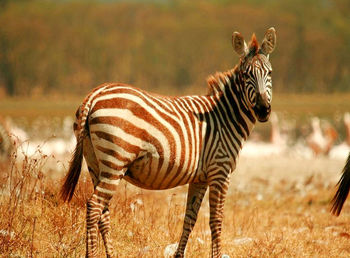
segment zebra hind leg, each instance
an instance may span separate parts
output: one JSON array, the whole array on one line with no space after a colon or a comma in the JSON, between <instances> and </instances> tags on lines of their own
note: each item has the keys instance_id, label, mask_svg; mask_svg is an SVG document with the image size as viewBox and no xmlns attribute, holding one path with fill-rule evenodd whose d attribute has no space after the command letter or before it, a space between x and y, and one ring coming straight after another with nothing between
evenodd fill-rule
<instances>
[{"instance_id":1,"label":"zebra hind leg","mask_svg":"<svg viewBox=\"0 0 350 258\"><path fill-rule=\"evenodd\" d=\"M184 220L183 229L179 244L177 250L175 254L175 257L184 257L184 253L189 236L194 226L197 219L197 215L207 188L207 184L190 184L189 186L187 200L186 211Z\"/></svg>"},{"instance_id":2,"label":"zebra hind leg","mask_svg":"<svg viewBox=\"0 0 350 258\"><path fill-rule=\"evenodd\" d=\"M87 229L86 236L86 257L97 257L97 252L98 232L98 223L101 217L103 209L104 209L105 205L101 203L99 203L94 194L87 202L86 228Z\"/></svg>"},{"instance_id":3,"label":"zebra hind leg","mask_svg":"<svg viewBox=\"0 0 350 258\"><path fill-rule=\"evenodd\" d=\"M116 190L118 184L121 178L122 172L118 178L112 179L101 178L100 174L100 181L95 188L94 193L87 203L87 210L86 223L87 227L86 246L86 257L97 257L97 253L98 231L99 230L101 234L103 239L107 257L113 257L113 249L111 244L110 235L110 214L108 209L110 201L114 194Z\"/></svg>"},{"instance_id":4,"label":"zebra hind leg","mask_svg":"<svg viewBox=\"0 0 350 258\"><path fill-rule=\"evenodd\" d=\"M108 209L108 208L102 212L101 217L98 223L98 227L103 239L104 244L107 258L108 257L113 257L113 248L110 237L110 232L111 228L110 221L110 213Z\"/></svg>"}]
</instances>

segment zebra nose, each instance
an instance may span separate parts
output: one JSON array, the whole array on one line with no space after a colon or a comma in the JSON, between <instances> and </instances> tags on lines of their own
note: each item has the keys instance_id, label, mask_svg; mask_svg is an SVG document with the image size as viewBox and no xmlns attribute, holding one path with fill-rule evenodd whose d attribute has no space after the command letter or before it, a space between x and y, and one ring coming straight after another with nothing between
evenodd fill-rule
<instances>
[{"instance_id":1,"label":"zebra nose","mask_svg":"<svg viewBox=\"0 0 350 258\"><path fill-rule=\"evenodd\" d=\"M256 104L254 108L254 110L258 120L261 122L266 122L268 119L270 115L271 111L271 106L268 100L267 94L266 93L264 94L257 94L257 99Z\"/></svg>"},{"instance_id":2,"label":"zebra nose","mask_svg":"<svg viewBox=\"0 0 350 258\"><path fill-rule=\"evenodd\" d=\"M265 108L269 109L270 107L270 105L266 91L265 92L261 94L257 94L257 99L256 104L258 108Z\"/></svg>"}]
</instances>

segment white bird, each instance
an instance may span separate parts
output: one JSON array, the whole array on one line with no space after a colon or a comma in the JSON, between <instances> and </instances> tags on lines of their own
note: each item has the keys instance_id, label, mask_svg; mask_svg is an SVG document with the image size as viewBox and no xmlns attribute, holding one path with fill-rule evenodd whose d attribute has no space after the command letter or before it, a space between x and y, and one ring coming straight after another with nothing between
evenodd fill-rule
<instances>
[{"instance_id":1,"label":"white bird","mask_svg":"<svg viewBox=\"0 0 350 258\"><path fill-rule=\"evenodd\" d=\"M8 130L5 124L1 118L0 123L0 161L4 161L8 160L11 155L12 150L13 148L13 144L9 135Z\"/></svg>"},{"instance_id":2,"label":"white bird","mask_svg":"<svg viewBox=\"0 0 350 258\"><path fill-rule=\"evenodd\" d=\"M28 135L26 131L16 125L9 119L7 119L6 123L10 137L19 155L33 157L42 155L53 156L60 159L64 158L68 154L74 149L75 144L76 140L71 130L69 138L69 132L65 133L67 139L65 139L54 136L44 139L31 139ZM65 118L63 126L63 131L67 131L68 125L71 121L70 118Z\"/></svg>"},{"instance_id":3,"label":"white bird","mask_svg":"<svg viewBox=\"0 0 350 258\"><path fill-rule=\"evenodd\" d=\"M335 159L345 160L347 157L350 150L350 113L346 112L343 117L346 134L346 138L344 142L340 143L340 144L335 146L330 150L329 157Z\"/></svg>"},{"instance_id":4,"label":"white bird","mask_svg":"<svg viewBox=\"0 0 350 258\"><path fill-rule=\"evenodd\" d=\"M277 114L274 112L272 112L270 118L271 127L270 140L269 142L264 142L260 141L258 142L249 140L251 141L246 142L241 151L241 155L251 157L264 157L280 155L285 153L287 146L287 142L286 138L282 136L280 131Z\"/></svg>"},{"instance_id":5,"label":"white bird","mask_svg":"<svg viewBox=\"0 0 350 258\"><path fill-rule=\"evenodd\" d=\"M326 124L326 127L324 132L322 131L320 123L320 119L314 116L311 120L312 131L310 135L307 137L306 141L308 145L312 150L315 156L322 155L320 154L328 155L334 143L338 136L338 135L336 131L330 124Z\"/></svg>"},{"instance_id":6,"label":"white bird","mask_svg":"<svg viewBox=\"0 0 350 258\"><path fill-rule=\"evenodd\" d=\"M286 143L285 139L282 136L280 130L278 117L276 113L274 112L272 112L270 117L271 129L270 138L270 142L273 144L281 145Z\"/></svg>"}]
</instances>

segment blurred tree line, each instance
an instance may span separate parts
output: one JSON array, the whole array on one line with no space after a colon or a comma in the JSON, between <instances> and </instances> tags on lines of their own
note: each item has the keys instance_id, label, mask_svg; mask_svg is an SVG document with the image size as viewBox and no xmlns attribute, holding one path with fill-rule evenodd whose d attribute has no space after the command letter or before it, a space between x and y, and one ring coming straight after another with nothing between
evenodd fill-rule
<instances>
[{"instance_id":1,"label":"blurred tree line","mask_svg":"<svg viewBox=\"0 0 350 258\"><path fill-rule=\"evenodd\" d=\"M60 94L83 94L101 83L111 81L120 81L150 90L168 94L203 93L206 89L205 78L216 71L224 71L233 67L238 61L237 55L233 52L231 44L231 35L233 31L241 31L248 42L254 31L261 40L267 28L274 26L277 31L277 48L270 58L274 69L274 90L281 93L314 92L321 93L350 91L350 2L346 0L286 0L282 1L270 0L260 1L256 0L178 1L174 0L162 1L68 1L2 0L0 6L0 86L7 95Z\"/></svg>"}]
</instances>

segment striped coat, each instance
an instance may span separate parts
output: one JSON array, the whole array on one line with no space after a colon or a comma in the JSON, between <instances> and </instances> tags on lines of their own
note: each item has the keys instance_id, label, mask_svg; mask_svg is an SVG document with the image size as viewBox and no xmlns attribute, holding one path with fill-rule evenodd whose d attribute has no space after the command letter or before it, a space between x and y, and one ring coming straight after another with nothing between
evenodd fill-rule
<instances>
[{"instance_id":1,"label":"striped coat","mask_svg":"<svg viewBox=\"0 0 350 258\"><path fill-rule=\"evenodd\" d=\"M237 158L244 142L250 134L256 121L267 121L271 110L271 66L268 57L274 48L276 39L273 27L267 32L260 48L254 35L248 49L240 33L234 33L233 38L234 49L241 55L241 62L233 69L224 73L218 73L208 78L209 92L206 96L168 97L156 95L128 85L119 83L108 83L95 88L85 99L76 114L77 119L74 128L77 139L77 146L61 193L64 200L71 199L80 174L82 157L85 157L89 171L94 183L94 193L87 205L87 256L96 256L97 231L101 232L105 245L107 257L112 255L112 247L109 235L110 229L108 206L120 180L124 179L137 186L148 189L167 189L181 185L189 184L188 198L183 230L176 256L183 257L188 237L195 223L198 211L207 188L209 188L210 216L210 225L212 233L212 256L217 257L221 256L221 243L220 238L224 200L228 187L230 174L234 170Z\"/></svg>"}]
</instances>

